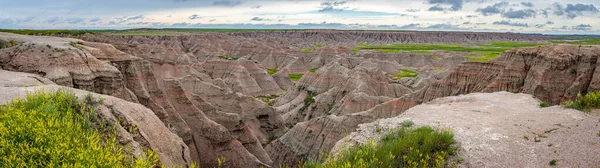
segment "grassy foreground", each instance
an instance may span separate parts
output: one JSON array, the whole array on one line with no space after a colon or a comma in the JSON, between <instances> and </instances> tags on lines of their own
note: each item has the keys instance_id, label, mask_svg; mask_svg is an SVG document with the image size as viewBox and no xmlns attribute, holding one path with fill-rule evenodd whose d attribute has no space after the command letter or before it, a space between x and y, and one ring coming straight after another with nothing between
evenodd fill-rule
<instances>
[{"instance_id":1,"label":"grassy foreground","mask_svg":"<svg viewBox=\"0 0 600 168\"><path fill-rule=\"evenodd\" d=\"M39 91L29 95L24 99L16 99L5 105L0 105L0 167L147 167L152 167L158 164L158 157L151 149L147 153L147 159L135 159L126 153L117 141L115 129L97 118L93 104L103 100L95 100L91 95L82 100L78 99L72 92L61 90L54 92Z\"/></svg>"},{"instance_id":2,"label":"grassy foreground","mask_svg":"<svg viewBox=\"0 0 600 168\"><path fill-rule=\"evenodd\" d=\"M456 144L453 138L453 133L449 131L439 131L427 126L414 129L408 128L413 124L405 125L396 131L391 132L386 136L377 145L373 142L344 150L335 158L329 158L323 165L313 161L310 161L301 166L307 168L336 168L367 167L444 167L447 163L448 156L454 155L457 149Z\"/></svg>"}]
</instances>

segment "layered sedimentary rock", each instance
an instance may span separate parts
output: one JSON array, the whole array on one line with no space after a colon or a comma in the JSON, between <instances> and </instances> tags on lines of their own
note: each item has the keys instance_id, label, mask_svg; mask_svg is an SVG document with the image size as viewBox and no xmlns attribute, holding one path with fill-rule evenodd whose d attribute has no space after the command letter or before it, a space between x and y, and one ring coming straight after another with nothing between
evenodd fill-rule
<instances>
[{"instance_id":1,"label":"layered sedimentary rock","mask_svg":"<svg viewBox=\"0 0 600 168\"><path fill-rule=\"evenodd\" d=\"M117 50L111 44L96 43L66 38L26 36L2 33L0 37L7 40L19 41L19 45L9 47L0 50L0 68L8 70L37 73L55 82L60 85L82 89L119 97L129 101L139 103L151 109L163 122L165 126L182 138L191 153L189 162L194 161L201 165L211 166L217 164L218 157L228 158L224 165L233 167L248 166L265 166L273 163L261 146L280 134L285 130L280 117L274 109L251 97L233 92L222 79L214 80L205 73L199 73L196 68L201 69L201 66L196 66L184 57L171 57L163 61L157 59L157 64Z\"/></svg>"},{"instance_id":2,"label":"layered sedimentary rock","mask_svg":"<svg viewBox=\"0 0 600 168\"><path fill-rule=\"evenodd\" d=\"M428 101L440 97L451 96L475 92L484 92L507 91L531 94L544 101L551 104L559 104L563 101L576 98L578 93L584 94L588 92L600 89L597 70L598 63L597 62L600 55L600 46L553 45L514 49L506 52L499 58L488 63L463 63L454 70L444 79L433 83L428 87L420 92L417 97L421 98L421 101Z\"/></svg>"},{"instance_id":3,"label":"layered sedimentary rock","mask_svg":"<svg viewBox=\"0 0 600 168\"><path fill-rule=\"evenodd\" d=\"M72 91L77 96L82 99L88 95L94 98L103 99L103 101L92 104L96 110L99 119L110 125L116 129L117 136L117 140L121 145L129 147L128 153L136 158L145 158L144 152L148 149L151 149L158 154L161 163L168 167L179 166L185 166L191 163L190 155L188 146L184 143L180 137L170 131L151 110L139 104L126 101L112 96L96 94L82 90L57 85L50 80L34 74L15 72L0 70L0 104L7 103L16 98L25 98L28 93L33 93L37 91L52 91L61 90Z\"/></svg>"},{"instance_id":4,"label":"layered sedimentary rock","mask_svg":"<svg viewBox=\"0 0 600 168\"><path fill-rule=\"evenodd\" d=\"M58 84L110 95L141 104L152 110L169 129L181 137L190 150L190 158L203 166L216 166L218 157L222 156L227 159L223 166L240 167L279 166L282 162L292 166L305 159L317 159L332 148L335 142L356 129L359 124L395 116L418 104L438 97L480 91L510 90L523 92L527 90L519 82L524 75L523 83L541 78L550 79L551 74L537 76L529 74L531 67L539 66L535 72L543 72L546 65L556 69L551 63L558 61L566 65L570 61L546 59L547 55L555 55L560 52L551 52L530 58L538 51L523 50L524 54L508 58L508 53L498 60L488 63L463 63L467 60L459 53L434 52L430 54L408 53L389 53L374 51L352 51L357 43L380 44L385 45L397 43L478 43L493 41L544 41L552 39L548 36L502 33L440 32L371 32L337 31L300 31L288 32L199 33L175 36L111 36L99 34L89 34L76 37L80 39L23 36L2 33L0 40L15 40L23 42L0 50L0 68L15 71L35 73L50 79ZM566 90L583 92L590 66L583 66L585 62L591 63L594 56L580 60L576 52L567 67L581 64L581 83L569 85ZM420 73L414 78L394 79L393 75L401 73L401 69L411 69ZM296 81L291 80L289 74L303 74L302 78ZM532 84L529 90L543 90ZM552 85L538 84L546 90ZM268 69L278 71L270 76ZM264 95L271 98L256 98Z\"/></svg>"}]
</instances>

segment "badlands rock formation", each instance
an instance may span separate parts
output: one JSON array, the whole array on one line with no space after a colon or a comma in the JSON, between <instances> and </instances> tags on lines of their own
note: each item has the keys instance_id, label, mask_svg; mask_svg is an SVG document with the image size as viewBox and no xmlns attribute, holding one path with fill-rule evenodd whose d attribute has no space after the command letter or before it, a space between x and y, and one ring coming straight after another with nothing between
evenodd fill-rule
<instances>
[{"instance_id":1,"label":"badlands rock formation","mask_svg":"<svg viewBox=\"0 0 600 168\"><path fill-rule=\"evenodd\" d=\"M416 127L427 125L439 129L449 129L455 134L455 138L459 143L459 150L458 155L464 159L460 167L543 167L553 160L557 160L557 167L592 167L600 165L600 160L597 155L600 151L600 137L597 133L600 129L600 117L596 115L585 114L583 112L558 106L539 108L540 101L527 94L515 94L507 92L497 92L495 93L476 93L465 95L440 98L414 107L394 118L382 119L373 123L361 124L357 130L338 142L333 150L332 155L334 155L344 148L366 143L370 140L378 141L389 130L401 127L402 123L407 120L413 121Z\"/></svg>"},{"instance_id":2,"label":"badlands rock formation","mask_svg":"<svg viewBox=\"0 0 600 168\"><path fill-rule=\"evenodd\" d=\"M200 33L176 36L111 36L99 34L88 34L74 38L28 36L0 33L1 44L16 40L16 45L5 45L0 51L0 68L6 70L33 73L49 79L57 84L117 97L149 108L166 126L180 137L189 149L191 159L206 167L216 166L218 157L225 156L225 167L241 167L278 166L283 163L292 166L306 159L318 159L332 149L336 142L357 128L359 124L396 116L418 104L439 97L482 91L508 90L526 92L542 85L549 91L551 85L538 82L540 78L549 79L553 71L568 72L572 71L555 67L551 62L560 61L567 67L582 65L575 76L583 82L568 84L571 91L588 92L586 81L591 62L595 62L594 49L590 49L589 54L579 53L577 46L563 46L565 52L548 52L536 55L537 49L524 49L520 52L511 51L498 60L491 63L463 63L467 59L459 53L434 52L430 54L408 53L388 53L369 51L356 52L351 49L358 43L379 44L410 43L481 43L493 41L541 41L552 40L550 36L530 35L507 33L433 32L295 31L283 32ZM400 69L412 69L419 72L418 77L393 80L391 75L400 73ZM288 74L304 74L300 80L292 81ZM485 81L507 82L511 85L497 85L485 84ZM269 96L267 105L255 96ZM532 82L528 89L517 78ZM275 74L269 75L267 68L278 70ZM569 59L563 59L565 53L572 53ZM564 93L566 89L556 91L553 95ZM545 50L553 50L561 46L552 46ZM301 50L307 47L313 48L311 52ZM487 68L495 73L484 73Z\"/></svg>"},{"instance_id":3,"label":"badlands rock formation","mask_svg":"<svg viewBox=\"0 0 600 168\"><path fill-rule=\"evenodd\" d=\"M450 96L475 92L484 92L507 91L531 94L544 101L551 104L558 104L566 100L574 99L578 94L600 89L600 78L598 58L600 55L600 46L553 45L536 47L514 49L506 52L500 57L488 63L464 63L459 66L449 74L447 78L435 82L419 93L418 97L422 98L421 101L428 101L440 97Z\"/></svg>"},{"instance_id":4,"label":"badlands rock formation","mask_svg":"<svg viewBox=\"0 0 600 168\"><path fill-rule=\"evenodd\" d=\"M139 104L125 101L116 97L94 93L68 87L60 86L47 79L34 74L15 72L0 70L0 100L0 104L5 104L17 98L25 98L28 93L32 93L36 91L55 91L60 89L72 91L81 99L91 93L93 98L101 98L105 100L101 103L94 105L100 118L112 126L117 130L117 141L122 145L131 147L130 154L137 158L141 157L145 157L144 153L146 149L151 149L157 153L162 164L168 167L177 166L184 166L191 163L189 149L182 139L168 129L151 110ZM131 129L134 124L138 129Z\"/></svg>"}]
</instances>

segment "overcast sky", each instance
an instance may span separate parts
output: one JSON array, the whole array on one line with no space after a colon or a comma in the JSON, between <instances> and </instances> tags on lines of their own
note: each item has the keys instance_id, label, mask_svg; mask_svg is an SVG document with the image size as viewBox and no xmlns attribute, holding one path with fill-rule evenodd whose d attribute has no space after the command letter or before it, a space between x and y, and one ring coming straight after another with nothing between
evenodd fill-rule
<instances>
[{"instance_id":1,"label":"overcast sky","mask_svg":"<svg viewBox=\"0 0 600 168\"><path fill-rule=\"evenodd\" d=\"M0 28L71 29L91 28L98 29L120 29L146 27L213 28L298 28L367 29L437 30L476 31L505 31L515 32L600 34L600 0L427 0L59 0L0 0Z\"/></svg>"}]
</instances>

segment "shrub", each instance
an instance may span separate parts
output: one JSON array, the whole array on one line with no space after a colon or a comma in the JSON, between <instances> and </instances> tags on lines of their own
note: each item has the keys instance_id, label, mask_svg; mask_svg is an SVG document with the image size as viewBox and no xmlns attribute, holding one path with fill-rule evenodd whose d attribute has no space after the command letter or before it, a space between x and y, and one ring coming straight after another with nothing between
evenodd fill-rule
<instances>
[{"instance_id":1,"label":"shrub","mask_svg":"<svg viewBox=\"0 0 600 168\"><path fill-rule=\"evenodd\" d=\"M554 166L556 165L557 161L558 160L554 159L550 161L549 164L549 165Z\"/></svg>"},{"instance_id":2,"label":"shrub","mask_svg":"<svg viewBox=\"0 0 600 168\"><path fill-rule=\"evenodd\" d=\"M125 153L122 147L118 145L115 129L96 118L95 109L84 100L80 100L71 92L60 90L54 92L39 91L29 95L24 99L16 99L6 105L0 105L0 163L1 167L83 167L152 167L158 163L158 156L150 150L146 153L148 159L136 159Z\"/></svg>"},{"instance_id":3,"label":"shrub","mask_svg":"<svg viewBox=\"0 0 600 168\"><path fill-rule=\"evenodd\" d=\"M410 127L414 125L414 122L410 120L406 120L402 122L402 126L405 127Z\"/></svg>"},{"instance_id":4,"label":"shrub","mask_svg":"<svg viewBox=\"0 0 600 168\"><path fill-rule=\"evenodd\" d=\"M318 68L311 68L309 71L309 72L314 73L316 72Z\"/></svg>"},{"instance_id":5,"label":"shrub","mask_svg":"<svg viewBox=\"0 0 600 168\"><path fill-rule=\"evenodd\" d=\"M542 102L538 105L542 108L548 107L550 106L546 103L544 102Z\"/></svg>"},{"instance_id":6,"label":"shrub","mask_svg":"<svg viewBox=\"0 0 600 168\"><path fill-rule=\"evenodd\" d=\"M302 167L310 168L317 167L442 167L446 164L446 160L449 156L454 155L457 149L456 144L453 138L454 134L449 131L441 131L435 130L427 126L415 129L411 129L403 127L396 131L389 134L377 144L373 142L344 150L338 156L327 161L323 164L319 164L314 161L306 162Z\"/></svg>"},{"instance_id":7,"label":"shrub","mask_svg":"<svg viewBox=\"0 0 600 168\"><path fill-rule=\"evenodd\" d=\"M583 96L580 94L578 94L577 99L572 101L568 101L564 103L564 107L571 108L583 111L588 111L593 108L600 108L600 91L596 91L586 94L587 95Z\"/></svg>"}]
</instances>

